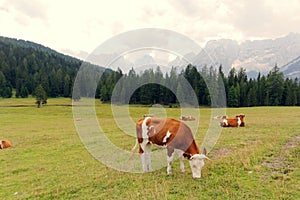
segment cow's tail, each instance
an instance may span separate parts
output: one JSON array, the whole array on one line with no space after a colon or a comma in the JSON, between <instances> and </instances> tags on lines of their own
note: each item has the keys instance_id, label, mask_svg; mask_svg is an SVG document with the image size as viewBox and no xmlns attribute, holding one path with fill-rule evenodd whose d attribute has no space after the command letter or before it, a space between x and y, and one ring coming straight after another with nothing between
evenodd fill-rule
<instances>
[{"instance_id":1,"label":"cow's tail","mask_svg":"<svg viewBox=\"0 0 300 200\"><path fill-rule=\"evenodd\" d=\"M131 155L129 159L130 161L134 153L136 153L136 150L138 146L138 141L136 138L136 142L134 146L131 151Z\"/></svg>"},{"instance_id":2,"label":"cow's tail","mask_svg":"<svg viewBox=\"0 0 300 200\"><path fill-rule=\"evenodd\" d=\"M133 147L131 151L133 155L135 153L138 146L138 141L137 139L134 147Z\"/></svg>"}]
</instances>

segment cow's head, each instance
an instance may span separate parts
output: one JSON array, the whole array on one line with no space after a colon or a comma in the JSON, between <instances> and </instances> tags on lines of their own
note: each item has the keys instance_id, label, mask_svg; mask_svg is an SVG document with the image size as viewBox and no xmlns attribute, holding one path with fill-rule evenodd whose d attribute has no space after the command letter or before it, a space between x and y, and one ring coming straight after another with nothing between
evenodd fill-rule
<instances>
[{"instance_id":1,"label":"cow's head","mask_svg":"<svg viewBox=\"0 0 300 200\"><path fill-rule=\"evenodd\" d=\"M240 114L235 116L237 117L235 118L240 118L242 120L245 116L245 114Z\"/></svg>"},{"instance_id":2,"label":"cow's head","mask_svg":"<svg viewBox=\"0 0 300 200\"><path fill-rule=\"evenodd\" d=\"M244 127L245 125L244 119L245 115L243 114L238 114L240 115L236 115L236 117L238 120L239 125L238 126Z\"/></svg>"},{"instance_id":3,"label":"cow's head","mask_svg":"<svg viewBox=\"0 0 300 200\"><path fill-rule=\"evenodd\" d=\"M193 177L194 178L196 179L201 178L201 172L202 168L204 165L204 159L209 159L206 155L206 150L204 147L203 153L199 154L195 154L189 158L189 162L191 169Z\"/></svg>"}]
</instances>

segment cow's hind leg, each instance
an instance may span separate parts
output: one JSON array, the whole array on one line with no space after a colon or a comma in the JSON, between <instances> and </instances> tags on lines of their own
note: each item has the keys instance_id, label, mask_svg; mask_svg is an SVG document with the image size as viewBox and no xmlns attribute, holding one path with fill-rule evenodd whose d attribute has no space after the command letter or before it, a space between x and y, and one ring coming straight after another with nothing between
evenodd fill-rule
<instances>
[{"instance_id":1,"label":"cow's hind leg","mask_svg":"<svg viewBox=\"0 0 300 200\"><path fill-rule=\"evenodd\" d=\"M153 169L152 170L151 159L151 145L152 147L151 143L149 143L146 145L145 158L148 171L152 171Z\"/></svg>"},{"instance_id":2,"label":"cow's hind leg","mask_svg":"<svg viewBox=\"0 0 300 200\"><path fill-rule=\"evenodd\" d=\"M172 149L168 148L167 151L167 165L168 163L167 168L167 174L170 175L172 171L172 165L171 167L174 157L174 149Z\"/></svg>"},{"instance_id":3,"label":"cow's hind leg","mask_svg":"<svg viewBox=\"0 0 300 200\"><path fill-rule=\"evenodd\" d=\"M147 169L145 157L145 153L143 153L141 154L142 168L143 172L147 172L148 170Z\"/></svg>"}]
</instances>

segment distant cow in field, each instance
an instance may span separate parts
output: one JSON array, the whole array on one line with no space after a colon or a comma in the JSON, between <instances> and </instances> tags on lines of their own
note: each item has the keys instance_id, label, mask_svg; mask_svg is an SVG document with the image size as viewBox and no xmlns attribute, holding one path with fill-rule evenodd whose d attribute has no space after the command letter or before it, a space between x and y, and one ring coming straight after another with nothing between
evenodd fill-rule
<instances>
[{"instance_id":1,"label":"distant cow in field","mask_svg":"<svg viewBox=\"0 0 300 200\"><path fill-rule=\"evenodd\" d=\"M228 117L226 115L220 116L219 114L218 116L214 116L213 118L214 120L221 119L226 119Z\"/></svg>"},{"instance_id":2,"label":"distant cow in field","mask_svg":"<svg viewBox=\"0 0 300 200\"><path fill-rule=\"evenodd\" d=\"M238 115L234 118L227 118L222 120L224 121L220 122L220 124L223 128L224 127L244 127L245 125L244 119L245 115L244 114L240 114Z\"/></svg>"},{"instance_id":3,"label":"distant cow in field","mask_svg":"<svg viewBox=\"0 0 300 200\"><path fill-rule=\"evenodd\" d=\"M195 117L189 116L181 116L179 119L183 121L195 121Z\"/></svg>"},{"instance_id":4,"label":"distant cow in field","mask_svg":"<svg viewBox=\"0 0 300 200\"><path fill-rule=\"evenodd\" d=\"M154 115L152 114L144 114L143 117L154 117Z\"/></svg>"},{"instance_id":5,"label":"distant cow in field","mask_svg":"<svg viewBox=\"0 0 300 200\"><path fill-rule=\"evenodd\" d=\"M192 172L194 178L201 178L201 171L204 164L204 159L208 159L206 155L206 150L204 147L203 153L200 154L200 152L193 137L193 135L189 127L184 123L174 119L166 118L167 119L160 118L156 118L146 117L138 121L136 125L136 129L137 139L136 144L132 150L133 153L139 145L139 152L141 156L142 164L142 168L145 173L152 170L150 154L151 154L151 148L152 144L167 148L167 174L171 174L171 165L173 161L175 149L178 154L180 162L180 168L183 173L185 171L184 166L184 157L188 158Z\"/></svg>"},{"instance_id":6,"label":"distant cow in field","mask_svg":"<svg viewBox=\"0 0 300 200\"><path fill-rule=\"evenodd\" d=\"M12 146L10 141L4 140L0 140L0 149L8 148Z\"/></svg>"}]
</instances>

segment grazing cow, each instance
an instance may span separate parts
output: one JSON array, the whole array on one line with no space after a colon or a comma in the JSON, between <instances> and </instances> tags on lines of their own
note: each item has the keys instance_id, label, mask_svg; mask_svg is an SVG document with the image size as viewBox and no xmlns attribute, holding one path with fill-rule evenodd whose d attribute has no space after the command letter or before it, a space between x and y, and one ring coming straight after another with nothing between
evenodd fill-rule
<instances>
[{"instance_id":1,"label":"grazing cow","mask_svg":"<svg viewBox=\"0 0 300 200\"><path fill-rule=\"evenodd\" d=\"M195 118L191 116L182 116L181 115L180 120L185 121L195 121Z\"/></svg>"},{"instance_id":2,"label":"grazing cow","mask_svg":"<svg viewBox=\"0 0 300 200\"><path fill-rule=\"evenodd\" d=\"M201 178L201 170L204 165L204 159L208 159L206 155L206 151L205 147L201 155L195 141L192 133L189 127L184 123L174 119L166 118L167 119L159 118L155 118L147 117L138 121L136 127L137 141L135 147L131 150L134 152L139 144L139 152L141 156L142 164L142 168L145 173L152 170L150 154L152 144L167 148L167 174L171 174L171 165L173 161L175 149L179 156L180 164L180 168L183 173L184 171L184 163L183 161L184 157L188 158L192 172L194 178Z\"/></svg>"},{"instance_id":3,"label":"grazing cow","mask_svg":"<svg viewBox=\"0 0 300 200\"><path fill-rule=\"evenodd\" d=\"M0 140L0 149L8 148L12 146L10 141L4 140Z\"/></svg>"},{"instance_id":4,"label":"grazing cow","mask_svg":"<svg viewBox=\"0 0 300 200\"><path fill-rule=\"evenodd\" d=\"M222 120L224 121L220 122L220 124L223 128L224 127L244 127L245 125L244 119L245 115L244 114L240 114L238 115L234 118L227 118Z\"/></svg>"}]
</instances>

